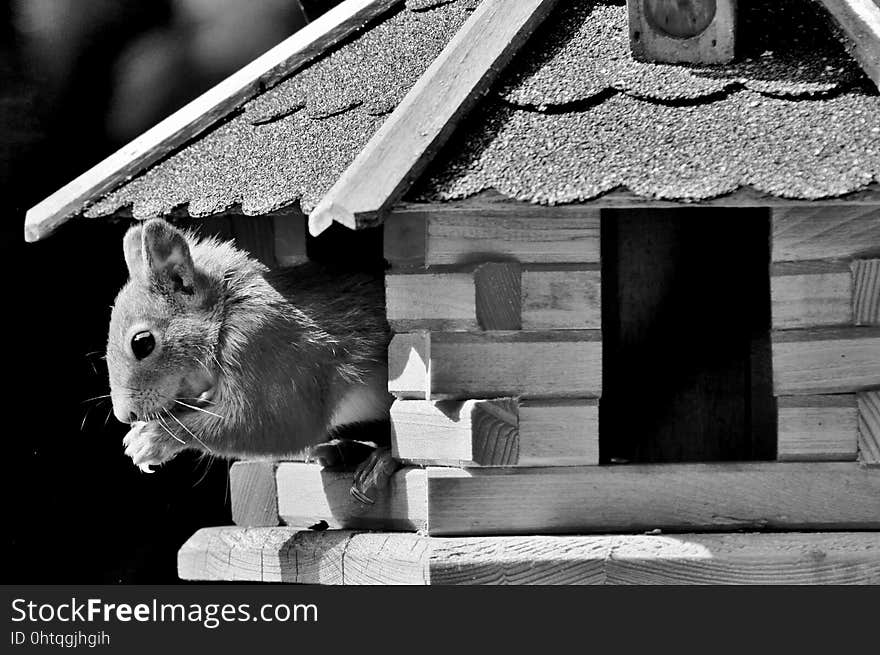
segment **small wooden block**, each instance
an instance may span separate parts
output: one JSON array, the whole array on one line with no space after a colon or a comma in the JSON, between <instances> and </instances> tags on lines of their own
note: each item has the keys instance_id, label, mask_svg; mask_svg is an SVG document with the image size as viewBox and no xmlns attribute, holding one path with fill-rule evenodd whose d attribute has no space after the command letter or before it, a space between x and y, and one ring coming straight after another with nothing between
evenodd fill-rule
<instances>
[{"instance_id":1,"label":"small wooden block","mask_svg":"<svg viewBox=\"0 0 880 655\"><path fill-rule=\"evenodd\" d=\"M419 464L466 466L470 465L491 466L516 465L519 459L518 407L516 399L504 398L491 400L441 401L398 400L392 405L391 412L393 454L395 458Z\"/></svg>"},{"instance_id":2,"label":"small wooden block","mask_svg":"<svg viewBox=\"0 0 880 655\"><path fill-rule=\"evenodd\" d=\"M388 348L388 391L399 398L426 399L430 397L430 332L410 332L393 336Z\"/></svg>"},{"instance_id":3,"label":"small wooden block","mask_svg":"<svg viewBox=\"0 0 880 655\"><path fill-rule=\"evenodd\" d=\"M383 230L383 243L384 257L394 270L409 267L421 267L425 265L428 214L419 212L409 213L393 213L385 218Z\"/></svg>"},{"instance_id":4,"label":"small wooden block","mask_svg":"<svg viewBox=\"0 0 880 655\"><path fill-rule=\"evenodd\" d=\"M858 394L859 422L859 433L858 442L859 460L862 464L870 466L880 466L880 391L869 391Z\"/></svg>"},{"instance_id":5,"label":"small wooden block","mask_svg":"<svg viewBox=\"0 0 880 655\"><path fill-rule=\"evenodd\" d=\"M524 210L518 208L514 213L505 211L453 214L436 213L428 221L426 265L443 265L510 260L524 263L598 263L600 259L600 219L598 210L575 208L557 209L552 212L536 208Z\"/></svg>"},{"instance_id":6,"label":"small wooden block","mask_svg":"<svg viewBox=\"0 0 880 655\"><path fill-rule=\"evenodd\" d=\"M858 410L855 395L851 394L783 397L778 399L778 439L777 458L781 461L855 461L857 456L857 440L859 429Z\"/></svg>"},{"instance_id":7,"label":"small wooden block","mask_svg":"<svg viewBox=\"0 0 880 655\"><path fill-rule=\"evenodd\" d=\"M598 401L594 399L573 400L523 401L519 409L520 450L518 464L522 466L568 466L595 465L599 463L599 410Z\"/></svg>"},{"instance_id":8,"label":"small wooden block","mask_svg":"<svg viewBox=\"0 0 880 655\"><path fill-rule=\"evenodd\" d=\"M392 476L388 487L382 490L374 505L365 505L351 496L350 491L353 481L353 473L326 470L315 464L284 462L279 464L276 473L278 500L278 514L284 524L300 528L308 528L318 524L327 523L324 527L363 530L392 530L415 531L424 529L427 525L425 475L423 469L407 468L399 470Z\"/></svg>"},{"instance_id":9,"label":"small wooden block","mask_svg":"<svg viewBox=\"0 0 880 655\"><path fill-rule=\"evenodd\" d=\"M530 267L522 272L522 329L530 330L553 329L601 329L601 274L598 267L590 268Z\"/></svg>"},{"instance_id":10,"label":"small wooden block","mask_svg":"<svg viewBox=\"0 0 880 655\"><path fill-rule=\"evenodd\" d=\"M476 290L472 273L418 273L414 274L386 274L386 312L388 322L395 331L402 332L414 329L455 330L478 330Z\"/></svg>"},{"instance_id":11,"label":"small wooden block","mask_svg":"<svg viewBox=\"0 0 880 655\"><path fill-rule=\"evenodd\" d=\"M474 273L476 292L476 315L479 326L485 330L521 330L521 266L515 263L486 263L477 267Z\"/></svg>"},{"instance_id":12,"label":"small wooden block","mask_svg":"<svg viewBox=\"0 0 880 655\"><path fill-rule=\"evenodd\" d=\"M772 261L777 262L862 257L870 257L880 254L880 206L841 205L837 206L798 206L772 209Z\"/></svg>"},{"instance_id":13,"label":"small wooden block","mask_svg":"<svg viewBox=\"0 0 880 655\"><path fill-rule=\"evenodd\" d=\"M236 525L248 527L269 527L279 525L277 497L275 475L277 463L265 461L239 461L232 465L229 472L232 519Z\"/></svg>"},{"instance_id":14,"label":"small wooden block","mask_svg":"<svg viewBox=\"0 0 880 655\"><path fill-rule=\"evenodd\" d=\"M777 264L772 267L771 286L771 303L772 323L773 329L788 329L853 324L853 278L848 262L821 262L798 262Z\"/></svg>"},{"instance_id":15,"label":"small wooden block","mask_svg":"<svg viewBox=\"0 0 880 655\"><path fill-rule=\"evenodd\" d=\"M774 381L774 394L778 396L789 395L848 393L880 386L880 328L853 328L775 331L772 336L772 358Z\"/></svg>"},{"instance_id":16,"label":"small wooden block","mask_svg":"<svg viewBox=\"0 0 880 655\"><path fill-rule=\"evenodd\" d=\"M295 266L308 261L306 241L307 229L307 217L298 211L274 215L275 259L278 266Z\"/></svg>"},{"instance_id":17,"label":"small wooden block","mask_svg":"<svg viewBox=\"0 0 880 655\"><path fill-rule=\"evenodd\" d=\"M736 0L642 0L628 0L630 43L633 57L638 60L668 63L717 64L731 62L734 56L736 23Z\"/></svg>"},{"instance_id":18,"label":"small wooden block","mask_svg":"<svg viewBox=\"0 0 880 655\"><path fill-rule=\"evenodd\" d=\"M852 263L852 273L854 281L853 310L856 325L865 326L880 326L880 259L869 259L865 260L857 260Z\"/></svg>"}]
</instances>

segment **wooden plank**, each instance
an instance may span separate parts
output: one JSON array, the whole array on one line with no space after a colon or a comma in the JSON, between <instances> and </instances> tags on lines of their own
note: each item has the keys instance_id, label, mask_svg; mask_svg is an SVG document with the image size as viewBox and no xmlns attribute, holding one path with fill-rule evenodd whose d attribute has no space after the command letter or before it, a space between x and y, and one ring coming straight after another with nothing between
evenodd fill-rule
<instances>
[{"instance_id":1,"label":"wooden plank","mask_svg":"<svg viewBox=\"0 0 880 655\"><path fill-rule=\"evenodd\" d=\"M394 213L385 218L383 230L383 245L384 257L394 270L407 267L420 267L425 265L425 260L427 233L428 212L414 212L412 213Z\"/></svg>"},{"instance_id":2,"label":"wooden plank","mask_svg":"<svg viewBox=\"0 0 880 655\"><path fill-rule=\"evenodd\" d=\"M286 214L278 214L274 216L274 234L275 238L274 251L274 257L278 266L294 266L308 261L306 236L307 232L306 217L298 212L291 212Z\"/></svg>"},{"instance_id":3,"label":"wooden plank","mask_svg":"<svg viewBox=\"0 0 880 655\"><path fill-rule=\"evenodd\" d=\"M876 584L880 576L878 552L880 533L863 533L725 534L652 536L638 535L616 538L613 550L605 565L606 584L744 584L759 585Z\"/></svg>"},{"instance_id":4,"label":"wooden plank","mask_svg":"<svg viewBox=\"0 0 880 655\"><path fill-rule=\"evenodd\" d=\"M589 269L579 268L544 268L530 267L522 272L522 329L530 330L553 329L601 329L601 272L597 266Z\"/></svg>"},{"instance_id":5,"label":"wooden plank","mask_svg":"<svg viewBox=\"0 0 880 655\"><path fill-rule=\"evenodd\" d=\"M486 263L477 267L474 272L474 278L476 293L476 315L479 326L485 330L521 330L521 267L515 263Z\"/></svg>"},{"instance_id":6,"label":"wooden plank","mask_svg":"<svg viewBox=\"0 0 880 655\"><path fill-rule=\"evenodd\" d=\"M411 89L312 212L309 221L311 234L317 235L335 221L352 228L368 223L383 215L410 187L454 131L458 123L480 99L514 55L556 4L556 0L521 0L513 4L502 0L483 0Z\"/></svg>"},{"instance_id":7,"label":"wooden plank","mask_svg":"<svg viewBox=\"0 0 880 655\"><path fill-rule=\"evenodd\" d=\"M596 330L560 330L538 332L500 331L480 333L410 333L394 336L389 347L389 391L399 397L441 400L446 399L491 398L514 396L538 398L600 397L602 381L602 350L601 333Z\"/></svg>"},{"instance_id":8,"label":"wooden plank","mask_svg":"<svg viewBox=\"0 0 880 655\"><path fill-rule=\"evenodd\" d=\"M265 461L237 461L231 467L229 473L230 494L232 519L236 525L248 527L269 527L279 525L277 495L275 477L277 463Z\"/></svg>"},{"instance_id":9,"label":"wooden plank","mask_svg":"<svg viewBox=\"0 0 880 655\"><path fill-rule=\"evenodd\" d=\"M875 470L864 468L855 463L822 463L675 464L584 467L428 469L428 533L432 535L472 535L664 530L723 530L880 529L880 477Z\"/></svg>"},{"instance_id":10,"label":"wooden plank","mask_svg":"<svg viewBox=\"0 0 880 655\"><path fill-rule=\"evenodd\" d=\"M880 391L875 390L858 394L859 422L859 433L858 442L859 460L862 464L870 466L880 466Z\"/></svg>"},{"instance_id":11,"label":"wooden plank","mask_svg":"<svg viewBox=\"0 0 880 655\"><path fill-rule=\"evenodd\" d=\"M627 0L629 19L630 45L633 57L638 60L667 63L718 64L731 62L734 56L737 0L690 0L686 2L669 2L665 0Z\"/></svg>"},{"instance_id":12,"label":"wooden plank","mask_svg":"<svg viewBox=\"0 0 880 655\"><path fill-rule=\"evenodd\" d=\"M523 466L570 466L595 465L599 463L599 410L598 401L594 399L576 399L572 400L522 401L519 410L519 421L520 443L518 465Z\"/></svg>"},{"instance_id":13,"label":"wooden plank","mask_svg":"<svg viewBox=\"0 0 880 655\"><path fill-rule=\"evenodd\" d=\"M870 259L868 260L857 260L852 263L852 274L854 283L853 304L853 312L856 325L871 326L880 326L880 259Z\"/></svg>"},{"instance_id":14,"label":"wooden plank","mask_svg":"<svg viewBox=\"0 0 880 655\"><path fill-rule=\"evenodd\" d=\"M864 71L880 90L880 7L875 0L820 0L847 38L849 52L860 64Z\"/></svg>"},{"instance_id":15,"label":"wooden plank","mask_svg":"<svg viewBox=\"0 0 880 655\"><path fill-rule=\"evenodd\" d=\"M237 247L248 252L251 256L270 268L276 267L274 218L270 216L256 216L235 215L231 217L233 235Z\"/></svg>"},{"instance_id":16,"label":"wooden plank","mask_svg":"<svg viewBox=\"0 0 880 655\"><path fill-rule=\"evenodd\" d=\"M598 210L588 210L577 207L559 208L551 214L541 208L530 207L528 211L518 207L512 210L472 213L438 213L430 217L427 228L427 248L425 263L429 265L444 265L491 261L515 260L524 263L596 263L600 262L600 219Z\"/></svg>"},{"instance_id":17,"label":"wooden plank","mask_svg":"<svg viewBox=\"0 0 880 655\"><path fill-rule=\"evenodd\" d=\"M279 517L283 523L294 527L305 528L324 523L330 528L369 530L392 530L417 531L425 528L427 521L425 501L426 494L424 469L404 468L394 474L389 484L373 505L366 505L354 499L349 493L353 480L353 473L326 470L315 464L284 462L278 465L276 473Z\"/></svg>"},{"instance_id":18,"label":"wooden plank","mask_svg":"<svg viewBox=\"0 0 880 655\"><path fill-rule=\"evenodd\" d=\"M774 329L788 329L853 324L853 276L848 262L836 261L782 262L771 267L771 305L772 325Z\"/></svg>"},{"instance_id":19,"label":"wooden plank","mask_svg":"<svg viewBox=\"0 0 880 655\"><path fill-rule=\"evenodd\" d=\"M854 327L774 332L772 338L774 393L778 396L786 395L847 393L880 386L880 329Z\"/></svg>"},{"instance_id":20,"label":"wooden plank","mask_svg":"<svg viewBox=\"0 0 880 655\"><path fill-rule=\"evenodd\" d=\"M195 138L243 103L274 85L397 4L399 0L346 0L301 29L290 37L194 100L27 211L25 226L25 240L35 241L48 235L69 218L81 211L83 205L111 191L118 185L147 168L187 142Z\"/></svg>"},{"instance_id":21,"label":"wooden plank","mask_svg":"<svg viewBox=\"0 0 880 655\"><path fill-rule=\"evenodd\" d=\"M519 458L518 408L516 399L510 398L487 400L443 401L398 400L391 407L392 435L392 451L395 458L419 464L466 466L504 466L515 465Z\"/></svg>"},{"instance_id":22,"label":"wooden plank","mask_svg":"<svg viewBox=\"0 0 880 655\"><path fill-rule=\"evenodd\" d=\"M778 439L777 458L781 461L855 461L857 457L857 440L859 429L859 414L855 394L840 394L836 395L802 396L782 397L778 399Z\"/></svg>"},{"instance_id":23,"label":"wooden plank","mask_svg":"<svg viewBox=\"0 0 880 655\"><path fill-rule=\"evenodd\" d=\"M791 207L774 209L772 216L772 258L773 262L862 257L868 257L880 254L880 205L842 205L834 206Z\"/></svg>"},{"instance_id":24,"label":"wooden plank","mask_svg":"<svg viewBox=\"0 0 880 655\"><path fill-rule=\"evenodd\" d=\"M301 532L289 527L251 530L233 527L216 527L199 529L184 545L178 553L178 575L185 580L201 581L236 580L356 585L363 584L471 585L480 584L880 584L880 534L872 532L834 532L830 533L535 536L446 538L394 533L358 533L346 531Z\"/></svg>"},{"instance_id":25,"label":"wooden plank","mask_svg":"<svg viewBox=\"0 0 880 655\"><path fill-rule=\"evenodd\" d=\"M453 330L475 330L480 328L477 319L475 277L470 273L420 273L416 274L386 274L386 309L387 319L393 330L400 332L415 329Z\"/></svg>"},{"instance_id":26,"label":"wooden plank","mask_svg":"<svg viewBox=\"0 0 880 655\"><path fill-rule=\"evenodd\" d=\"M426 332L409 332L411 333L394 334L388 348L388 391L399 398L426 399L431 396L430 379L430 334Z\"/></svg>"}]
</instances>

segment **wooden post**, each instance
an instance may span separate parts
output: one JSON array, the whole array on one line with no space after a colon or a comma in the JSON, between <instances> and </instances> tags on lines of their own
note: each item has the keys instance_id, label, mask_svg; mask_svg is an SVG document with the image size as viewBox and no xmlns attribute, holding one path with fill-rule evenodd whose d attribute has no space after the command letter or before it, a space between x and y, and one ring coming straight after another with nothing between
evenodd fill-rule
<instances>
[{"instance_id":1,"label":"wooden post","mask_svg":"<svg viewBox=\"0 0 880 655\"><path fill-rule=\"evenodd\" d=\"M696 63L709 64L730 62L734 57L736 6L736 0L627 0L629 12L630 42L633 56L639 60L672 63Z\"/></svg>"}]
</instances>

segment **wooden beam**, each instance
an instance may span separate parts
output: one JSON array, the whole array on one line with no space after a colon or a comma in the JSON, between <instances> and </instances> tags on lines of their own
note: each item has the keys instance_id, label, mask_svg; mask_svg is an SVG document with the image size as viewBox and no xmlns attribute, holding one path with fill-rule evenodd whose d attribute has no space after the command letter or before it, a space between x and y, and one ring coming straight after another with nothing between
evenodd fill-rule
<instances>
[{"instance_id":1,"label":"wooden beam","mask_svg":"<svg viewBox=\"0 0 880 655\"><path fill-rule=\"evenodd\" d=\"M772 325L773 329L787 329L853 324L853 278L848 261L807 261L774 264L771 268L771 305Z\"/></svg>"},{"instance_id":2,"label":"wooden beam","mask_svg":"<svg viewBox=\"0 0 880 655\"><path fill-rule=\"evenodd\" d=\"M685 464L501 469L490 468L462 469L428 468L428 533L435 536L458 535L523 534L664 530L724 530L876 529L880 528L880 474L856 463L820 463Z\"/></svg>"},{"instance_id":3,"label":"wooden beam","mask_svg":"<svg viewBox=\"0 0 880 655\"><path fill-rule=\"evenodd\" d=\"M447 538L394 533L360 533L345 531L305 532L289 528L249 530L233 527L214 527L198 530L178 552L178 576L185 581L237 581L348 585L601 584L880 584L880 534L871 532L638 535L535 536Z\"/></svg>"},{"instance_id":4,"label":"wooden beam","mask_svg":"<svg viewBox=\"0 0 880 655\"><path fill-rule=\"evenodd\" d=\"M274 247L276 264L280 266L294 266L308 261L307 250L307 218L299 212L290 212L286 214L278 214L274 216L274 232L275 238Z\"/></svg>"},{"instance_id":5,"label":"wooden beam","mask_svg":"<svg viewBox=\"0 0 880 655\"><path fill-rule=\"evenodd\" d=\"M786 331L777 331L772 334L772 354L774 394L778 396L788 395L848 393L880 387L880 329L852 327Z\"/></svg>"},{"instance_id":6,"label":"wooden beam","mask_svg":"<svg viewBox=\"0 0 880 655\"><path fill-rule=\"evenodd\" d=\"M522 314L521 321L523 330L562 329L601 329L601 273L597 264L589 268L572 266L567 267L555 266L538 267L533 265L522 271Z\"/></svg>"},{"instance_id":7,"label":"wooden beam","mask_svg":"<svg viewBox=\"0 0 880 655\"><path fill-rule=\"evenodd\" d=\"M859 422L859 435L858 440L859 460L862 464L870 466L880 466L880 391L869 391L858 394Z\"/></svg>"},{"instance_id":8,"label":"wooden beam","mask_svg":"<svg viewBox=\"0 0 880 655\"><path fill-rule=\"evenodd\" d=\"M828 206L819 205L804 207L799 206L774 209L772 215L772 261L777 262L877 256L880 252L880 205L850 205Z\"/></svg>"},{"instance_id":9,"label":"wooden beam","mask_svg":"<svg viewBox=\"0 0 880 655\"><path fill-rule=\"evenodd\" d=\"M279 525L278 512L278 502L275 475L277 463L265 461L240 461L234 463L230 469L229 477L232 520L236 525L248 527L269 527Z\"/></svg>"},{"instance_id":10,"label":"wooden beam","mask_svg":"<svg viewBox=\"0 0 880 655\"><path fill-rule=\"evenodd\" d=\"M602 350L601 333L597 330L554 330L541 332L501 331L480 333L440 332L395 335L389 347L389 391L399 397L426 399L458 399L518 396L533 398L577 398L601 396L602 376Z\"/></svg>"},{"instance_id":11,"label":"wooden beam","mask_svg":"<svg viewBox=\"0 0 880 655\"><path fill-rule=\"evenodd\" d=\"M319 525L323 528L418 531L424 529L427 524L425 475L422 469L404 468L394 474L387 488L383 490L373 505L366 505L354 499L349 493L353 480L353 473L327 470L315 464L292 462L279 463L276 473L278 500L278 513L282 523L295 527L306 528Z\"/></svg>"},{"instance_id":12,"label":"wooden beam","mask_svg":"<svg viewBox=\"0 0 880 655\"><path fill-rule=\"evenodd\" d=\"M51 234L57 227L82 210L83 205L104 195L202 133L243 103L275 85L283 79L397 4L400 0L346 0L191 102L27 211L25 226L25 240L32 242Z\"/></svg>"},{"instance_id":13,"label":"wooden beam","mask_svg":"<svg viewBox=\"0 0 880 655\"><path fill-rule=\"evenodd\" d=\"M857 260L852 263L852 272L854 288L853 299L853 312L856 325L865 326L880 326L880 259L870 259L868 260Z\"/></svg>"},{"instance_id":14,"label":"wooden beam","mask_svg":"<svg viewBox=\"0 0 880 655\"><path fill-rule=\"evenodd\" d=\"M848 49L859 63L867 75L880 90L880 7L875 0L821 0L822 3L845 34L848 42Z\"/></svg>"},{"instance_id":15,"label":"wooden beam","mask_svg":"<svg viewBox=\"0 0 880 655\"><path fill-rule=\"evenodd\" d=\"M855 461L857 457L857 445L859 429L859 413L855 395L850 394L782 397L778 399L778 439L777 458L781 461Z\"/></svg>"},{"instance_id":16,"label":"wooden beam","mask_svg":"<svg viewBox=\"0 0 880 655\"><path fill-rule=\"evenodd\" d=\"M556 0L523 0L513 3L502 0L484 0L428 68L310 215L310 232L316 236L335 221L352 228L374 220L388 210L420 175L455 129L458 123L478 101L514 55L556 4Z\"/></svg>"},{"instance_id":17,"label":"wooden beam","mask_svg":"<svg viewBox=\"0 0 880 655\"><path fill-rule=\"evenodd\" d=\"M412 463L428 465L476 466L574 466L598 464L598 403L595 399L571 400L527 401L518 404L513 398L492 400L438 401L398 400L391 406L394 456Z\"/></svg>"}]
</instances>

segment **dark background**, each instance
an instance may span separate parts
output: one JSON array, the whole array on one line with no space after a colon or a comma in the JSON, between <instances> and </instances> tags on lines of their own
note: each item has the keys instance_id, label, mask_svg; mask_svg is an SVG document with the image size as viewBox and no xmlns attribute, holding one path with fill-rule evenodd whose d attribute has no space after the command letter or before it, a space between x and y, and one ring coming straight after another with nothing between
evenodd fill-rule
<instances>
[{"instance_id":1,"label":"dark background","mask_svg":"<svg viewBox=\"0 0 880 655\"><path fill-rule=\"evenodd\" d=\"M22 237L25 210L200 93L260 54L339 1L239 0L0 0L0 197L3 271L2 342L4 350L4 499L2 583L176 583L176 550L198 527L229 523L227 463L183 455L152 475L141 474L122 453L121 440L127 428L109 417L110 401L96 397L109 393L103 353L111 303L126 277L120 246L126 223L76 220L43 242L26 245Z\"/></svg>"}]
</instances>

